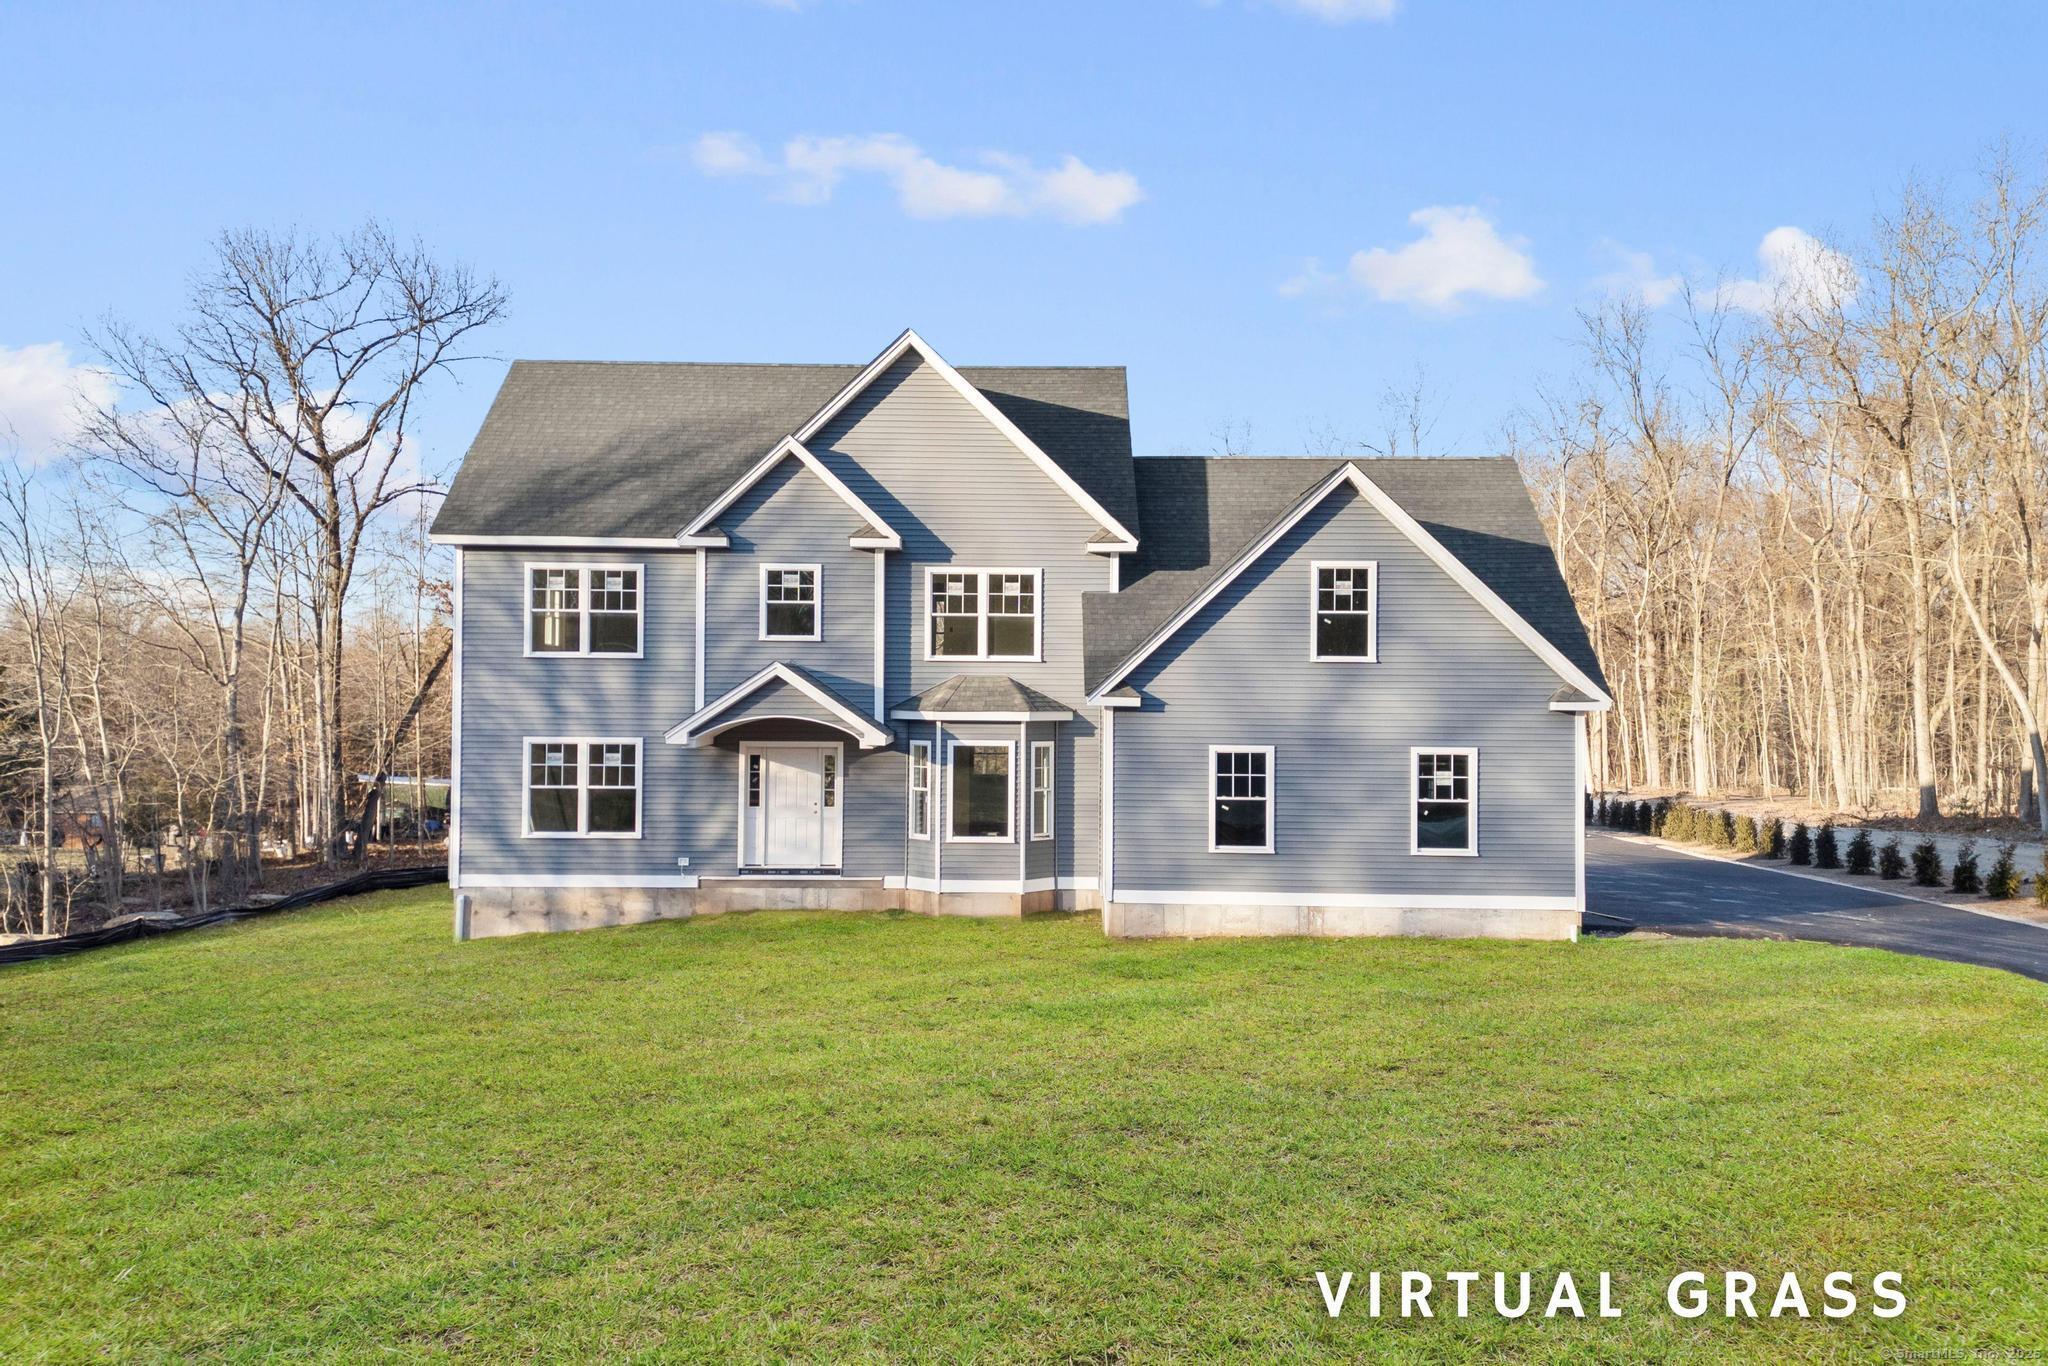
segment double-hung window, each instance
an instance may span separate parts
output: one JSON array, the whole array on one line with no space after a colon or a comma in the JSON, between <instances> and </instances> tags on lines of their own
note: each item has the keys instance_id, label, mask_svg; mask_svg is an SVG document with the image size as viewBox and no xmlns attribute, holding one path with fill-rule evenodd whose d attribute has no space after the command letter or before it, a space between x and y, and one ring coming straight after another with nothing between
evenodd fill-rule
<instances>
[{"instance_id":1,"label":"double-hung window","mask_svg":"<svg viewBox=\"0 0 2048 1366\"><path fill-rule=\"evenodd\" d=\"M1030 789L1029 814L1030 818L1029 835L1032 840L1048 840L1054 837L1054 800L1055 744L1049 741L1035 741L1031 743Z\"/></svg>"},{"instance_id":2,"label":"double-hung window","mask_svg":"<svg viewBox=\"0 0 2048 1366\"><path fill-rule=\"evenodd\" d=\"M533 738L525 741L526 834L533 837L580 837L631 838L640 834L641 774L641 742L635 739Z\"/></svg>"},{"instance_id":3,"label":"double-hung window","mask_svg":"<svg viewBox=\"0 0 2048 1366\"><path fill-rule=\"evenodd\" d=\"M909 833L912 838L927 840L930 836L931 788L932 771L930 743L916 740L910 746L909 779Z\"/></svg>"},{"instance_id":4,"label":"double-hung window","mask_svg":"<svg viewBox=\"0 0 2048 1366\"><path fill-rule=\"evenodd\" d=\"M1239 853L1271 853L1274 847L1273 748L1269 747L1214 747L1210 748L1209 848L1211 852Z\"/></svg>"},{"instance_id":5,"label":"double-hung window","mask_svg":"<svg viewBox=\"0 0 2048 1366\"><path fill-rule=\"evenodd\" d=\"M1410 751L1416 786L1411 806L1411 853L1423 855L1477 855L1477 749L1452 749L1417 749Z\"/></svg>"},{"instance_id":6,"label":"double-hung window","mask_svg":"<svg viewBox=\"0 0 2048 1366\"><path fill-rule=\"evenodd\" d=\"M770 565L762 567L760 583L759 634L762 640L821 640L821 566L813 565Z\"/></svg>"},{"instance_id":7,"label":"double-hung window","mask_svg":"<svg viewBox=\"0 0 2048 1366\"><path fill-rule=\"evenodd\" d=\"M1039 657L1040 575L1038 570L962 569L929 567L926 578L927 624L926 654L929 659L1035 660Z\"/></svg>"},{"instance_id":8,"label":"double-hung window","mask_svg":"<svg viewBox=\"0 0 2048 1366\"><path fill-rule=\"evenodd\" d=\"M641 657L642 651L642 565L527 564L527 655L541 655Z\"/></svg>"},{"instance_id":9,"label":"double-hung window","mask_svg":"<svg viewBox=\"0 0 2048 1366\"><path fill-rule=\"evenodd\" d=\"M950 820L947 838L953 841L1009 842L1012 838L1012 812L1014 804L1013 757L1012 746L1009 742L982 744L957 742L950 745L949 802Z\"/></svg>"},{"instance_id":10,"label":"double-hung window","mask_svg":"<svg viewBox=\"0 0 2048 1366\"><path fill-rule=\"evenodd\" d=\"M1346 660L1372 663L1376 658L1376 607L1377 565L1373 562L1314 562L1311 567L1311 659L1317 661Z\"/></svg>"}]
</instances>

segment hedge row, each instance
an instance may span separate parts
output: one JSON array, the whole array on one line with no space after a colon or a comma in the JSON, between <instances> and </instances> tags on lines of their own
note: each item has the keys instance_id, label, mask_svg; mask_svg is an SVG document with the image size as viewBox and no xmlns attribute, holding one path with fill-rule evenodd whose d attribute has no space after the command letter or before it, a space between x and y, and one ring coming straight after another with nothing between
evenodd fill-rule
<instances>
[{"instance_id":1,"label":"hedge row","mask_svg":"<svg viewBox=\"0 0 2048 1366\"><path fill-rule=\"evenodd\" d=\"M1898 881L1910 874L1914 885L1939 889L1946 882L1952 892L1981 893L1992 900L2017 897L2024 882L2015 862L2016 845L2002 844L1990 869L1980 873L1974 840L1964 842L1952 869L1945 870L1938 845L1927 838L1906 851L1895 834L1879 847L1867 830L1858 830L1844 848L1831 822L1812 829L1802 822L1786 823L1775 817L1756 818L1664 799L1587 797L1587 820L1607 828L1655 836L1769 860L1788 859L1790 863ZM2048 908L2048 875L2034 878L2034 900Z\"/></svg>"}]
</instances>

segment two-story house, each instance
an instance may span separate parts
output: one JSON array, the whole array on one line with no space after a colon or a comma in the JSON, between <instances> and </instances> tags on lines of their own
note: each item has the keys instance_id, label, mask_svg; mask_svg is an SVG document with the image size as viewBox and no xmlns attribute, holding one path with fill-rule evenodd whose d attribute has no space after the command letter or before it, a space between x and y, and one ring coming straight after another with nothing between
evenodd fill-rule
<instances>
[{"instance_id":1,"label":"two-story house","mask_svg":"<svg viewBox=\"0 0 2048 1366\"><path fill-rule=\"evenodd\" d=\"M577 928L739 909L892 907L983 916L1098 907L1110 935L1403 933L1567 938L1582 913L1586 713L1610 706L1599 668L1518 471L1508 459L1132 458L1124 370L1111 367L953 367L908 331L867 365L515 363L435 521L434 538L456 548L454 793L449 872L470 934Z\"/></svg>"}]
</instances>

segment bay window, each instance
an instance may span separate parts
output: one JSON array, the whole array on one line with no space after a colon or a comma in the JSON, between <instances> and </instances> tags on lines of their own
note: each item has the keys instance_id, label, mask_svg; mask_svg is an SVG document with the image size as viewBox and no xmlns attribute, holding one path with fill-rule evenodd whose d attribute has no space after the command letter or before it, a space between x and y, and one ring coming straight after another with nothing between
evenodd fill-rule
<instances>
[{"instance_id":1,"label":"bay window","mask_svg":"<svg viewBox=\"0 0 2048 1366\"><path fill-rule=\"evenodd\" d=\"M1012 746L1008 743L957 743L950 745L948 840L1010 842L1013 799Z\"/></svg>"}]
</instances>

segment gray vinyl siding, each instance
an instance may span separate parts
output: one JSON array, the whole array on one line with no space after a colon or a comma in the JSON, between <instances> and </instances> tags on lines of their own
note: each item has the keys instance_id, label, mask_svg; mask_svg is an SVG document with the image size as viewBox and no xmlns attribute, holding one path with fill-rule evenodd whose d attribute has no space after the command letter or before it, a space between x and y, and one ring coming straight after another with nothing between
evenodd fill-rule
<instances>
[{"instance_id":1,"label":"gray vinyl siding","mask_svg":"<svg viewBox=\"0 0 2048 1366\"><path fill-rule=\"evenodd\" d=\"M914 353L888 370L806 444L902 537L905 546L888 559L886 689L891 705L956 673L1002 674L1038 689L1076 711L1076 720L1064 724L1060 771L1070 799L1060 804L1059 876L1095 877L1100 829L1097 729L1093 713L1084 709L1081 593L1110 587L1112 563L1084 549L1101 526L1077 503ZM1041 660L1028 662L925 660L925 569L949 565L972 568L1033 568L1041 571ZM999 869L987 846L951 846L946 851L944 878L1016 877L1016 847L1008 844L1009 866Z\"/></svg>"},{"instance_id":2,"label":"gray vinyl siding","mask_svg":"<svg viewBox=\"0 0 2048 1366\"><path fill-rule=\"evenodd\" d=\"M1083 710L1080 593L1110 586L1111 562L1083 549L1100 526L951 387L914 357L881 378L809 445L904 538L904 550L887 555L887 702L894 704L955 673L1007 674L1076 710L1076 720L1058 725L1058 839L1034 847L1025 836L1026 747L1018 747L1012 842L949 844L943 751L934 750L933 840L907 840L907 740L933 738L932 722L885 721L898 737L891 750L863 754L847 739L841 866L846 876L1017 882L1022 857L1035 877L1095 877L1100 826L1096 724ZM472 550L465 553L460 809L462 875L614 876L624 880L675 876L680 856L699 877L737 873L738 745L780 732L774 722L727 733L707 747L669 746L661 737L695 710L695 552L574 553ZM873 558L846 545L859 517L798 462L784 462L719 520L733 547L707 552L705 700L714 700L777 659L806 667L862 712L871 708L873 681ZM642 837L636 840L528 840L521 837L524 797L521 740L525 736L640 736L644 755ZM523 658L525 562L644 563L643 659ZM1041 659L1028 663L924 660L924 569L931 565L1041 570ZM822 566L822 641L759 640L759 567L772 562ZM743 710L822 719L814 703L778 686ZM1019 724L948 725L946 733L1018 742Z\"/></svg>"},{"instance_id":3,"label":"gray vinyl siding","mask_svg":"<svg viewBox=\"0 0 2048 1366\"><path fill-rule=\"evenodd\" d=\"M1134 890L1195 889L1274 893L1573 896L1580 798L1575 785L1575 718L1546 707L1560 680L1543 662L1368 504L1346 487L1312 511L1132 676L1144 704L1116 721L1116 896ZM1411 746L1475 747L1479 752L1479 856L1420 857L1410 853ZM1208 852L1209 753L1211 745L1274 747L1274 854ZM1379 562L1377 663L1311 662L1310 564L1317 559Z\"/></svg>"},{"instance_id":4,"label":"gray vinyl siding","mask_svg":"<svg viewBox=\"0 0 2048 1366\"><path fill-rule=\"evenodd\" d=\"M1022 775L1015 756L1021 727L1018 723L949 723L944 726L947 759L942 760L941 797L937 835L944 840L942 876L947 887L960 882L1005 882L1014 886L1020 879L1020 848ZM959 841L950 837L953 790L950 755L957 744L1010 744L1013 752L1010 839L1002 841Z\"/></svg>"},{"instance_id":5,"label":"gray vinyl siding","mask_svg":"<svg viewBox=\"0 0 2048 1366\"><path fill-rule=\"evenodd\" d=\"M717 698L772 662L783 661L809 669L865 714L872 711L874 632L872 553L848 548L847 540L861 519L817 475L792 458L783 461L718 520L731 539L731 549L709 551L707 581L706 700ZM821 640L760 640L761 569L770 564L819 564L821 577Z\"/></svg>"},{"instance_id":6,"label":"gray vinyl siding","mask_svg":"<svg viewBox=\"0 0 2048 1366\"><path fill-rule=\"evenodd\" d=\"M695 753L664 743L662 736L693 711L695 557L687 552L640 550L606 553L468 549L462 554L461 749L457 815L461 845L461 875L548 874L637 878L675 876L677 856L695 853L690 840L692 786L684 777ZM643 761L640 839L531 839L523 837L524 737L639 737ZM643 566L643 658L526 657L525 564L536 563L636 563Z\"/></svg>"}]
</instances>

